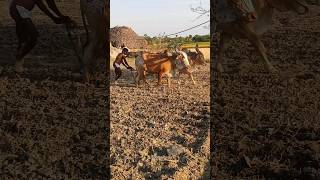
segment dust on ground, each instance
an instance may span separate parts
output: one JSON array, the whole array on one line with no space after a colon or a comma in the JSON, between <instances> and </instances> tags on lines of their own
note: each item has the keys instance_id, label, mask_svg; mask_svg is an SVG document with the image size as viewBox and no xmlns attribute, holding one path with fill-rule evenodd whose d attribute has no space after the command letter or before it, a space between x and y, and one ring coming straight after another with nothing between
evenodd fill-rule
<instances>
[{"instance_id":1,"label":"dust on ground","mask_svg":"<svg viewBox=\"0 0 320 180\"><path fill-rule=\"evenodd\" d=\"M320 7L312 6L309 14L301 16L290 13L277 13L274 28L263 36L262 40L268 51L270 61L279 71L279 75L273 75L263 72L264 68L257 60L258 58L247 41L234 41L226 51L225 57L227 61L224 65L226 71L219 80L220 86L214 98L215 102L212 108L214 114L212 135L214 131L214 147L212 173L215 179L320 179L320 163L320 128L319 114L320 90Z\"/></svg>"}]
</instances>

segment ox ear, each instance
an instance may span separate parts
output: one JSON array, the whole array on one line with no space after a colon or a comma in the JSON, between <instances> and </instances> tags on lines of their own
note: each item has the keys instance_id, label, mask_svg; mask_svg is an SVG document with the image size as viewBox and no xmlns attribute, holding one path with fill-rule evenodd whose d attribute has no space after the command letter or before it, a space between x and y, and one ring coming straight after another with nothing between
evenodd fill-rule
<instances>
[{"instance_id":1,"label":"ox ear","mask_svg":"<svg viewBox=\"0 0 320 180\"><path fill-rule=\"evenodd\" d=\"M297 13L302 15L307 13L309 10L309 9L305 0L269 0L270 5L276 9L281 12L290 11L295 11Z\"/></svg>"},{"instance_id":2,"label":"ox ear","mask_svg":"<svg viewBox=\"0 0 320 180\"><path fill-rule=\"evenodd\" d=\"M121 46L121 48L127 47L124 45L124 42Z\"/></svg>"}]
</instances>

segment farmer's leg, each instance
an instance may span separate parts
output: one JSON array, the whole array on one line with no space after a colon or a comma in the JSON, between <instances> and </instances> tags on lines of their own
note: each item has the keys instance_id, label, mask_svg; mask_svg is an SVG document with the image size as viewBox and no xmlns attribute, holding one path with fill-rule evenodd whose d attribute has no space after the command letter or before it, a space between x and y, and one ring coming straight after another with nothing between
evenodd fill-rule
<instances>
[{"instance_id":1,"label":"farmer's leg","mask_svg":"<svg viewBox=\"0 0 320 180\"><path fill-rule=\"evenodd\" d=\"M31 19L27 18L29 19L23 19L19 22L17 22L17 34L19 41L20 45L21 45L17 55L17 59L21 59L26 55L33 49L36 44L38 36L38 33L35 26L31 20Z\"/></svg>"},{"instance_id":2,"label":"farmer's leg","mask_svg":"<svg viewBox=\"0 0 320 180\"><path fill-rule=\"evenodd\" d=\"M18 72L22 72L23 70L23 58L33 49L36 44L38 35L38 33L35 26L31 20L32 19L27 18L26 19L22 19L16 22L16 31L18 38L18 48L16 56L16 71Z\"/></svg>"},{"instance_id":3,"label":"farmer's leg","mask_svg":"<svg viewBox=\"0 0 320 180\"><path fill-rule=\"evenodd\" d=\"M115 81L116 81L121 77L122 73L121 69L119 67L115 67L115 72L116 76Z\"/></svg>"}]
</instances>

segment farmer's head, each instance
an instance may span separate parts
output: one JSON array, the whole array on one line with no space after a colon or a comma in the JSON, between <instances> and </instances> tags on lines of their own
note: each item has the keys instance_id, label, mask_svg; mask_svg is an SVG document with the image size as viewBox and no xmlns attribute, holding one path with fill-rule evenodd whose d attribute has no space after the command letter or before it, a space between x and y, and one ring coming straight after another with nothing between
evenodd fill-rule
<instances>
[{"instance_id":1,"label":"farmer's head","mask_svg":"<svg viewBox=\"0 0 320 180\"><path fill-rule=\"evenodd\" d=\"M125 55L128 55L129 53L129 49L125 47L122 49L122 53Z\"/></svg>"}]
</instances>

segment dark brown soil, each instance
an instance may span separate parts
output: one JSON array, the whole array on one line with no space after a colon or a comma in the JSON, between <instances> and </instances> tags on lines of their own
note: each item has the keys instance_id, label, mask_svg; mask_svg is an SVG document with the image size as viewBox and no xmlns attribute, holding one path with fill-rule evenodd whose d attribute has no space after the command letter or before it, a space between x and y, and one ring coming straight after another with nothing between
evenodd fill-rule
<instances>
[{"instance_id":1,"label":"dark brown soil","mask_svg":"<svg viewBox=\"0 0 320 180\"><path fill-rule=\"evenodd\" d=\"M319 7L312 7L309 14L302 16L298 16L292 13L284 13L276 15L274 28L264 35L262 39L268 51L271 63L280 71L276 76L265 73L262 65L257 61L257 57L247 41L234 41L227 51L225 57L228 61L224 65L226 71L218 81L217 93L214 98L213 115L214 113L212 134L214 135L214 146L212 174L215 179L320 179L320 123L319 119L320 85L320 20Z\"/></svg>"},{"instance_id":2,"label":"dark brown soil","mask_svg":"<svg viewBox=\"0 0 320 180\"><path fill-rule=\"evenodd\" d=\"M157 80L151 77L147 80L151 85L150 87L142 85L135 87L132 83L132 74L124 68L124 74L117 84L112 83L110 91L111 105L110 109L111 117L111 166L112 178L117 179L124 179L128 178L137 179L189 179L208 178L209 147L210 143L209 137L209 120L210 116L209 91L210 87L209 74L209 64L195 69L195 79L198 85L193 85L190 79L185 76L181 76L181 85L178 85L174 78L172 86L169 90L166 83L160 87L155 87ZM115 72L112 72L112 80ZM133 59L128 61L132 63Z\"/></svg>"},{"instance_id":3,"label":"dark brown soil","mask_svg":"<svg viewBox=\"0 0 320 180\"><path fill-rule=\"evenodd\" d=\"M0 19L2 26L0 26L0 122L0 179L106 179L108 171L107 159L108 155L107 146L109 130L107 124L108 112L106 108L106 87L97 88L93 85L86 85L81 82L77 60L74 55L69 39L63 26L53 24L53 22L37 10L34 13L34 21L39 31L40 37L37 45L25 61L26 71L18 77L13 73L14 55L17 45L17 41L13 21L9 18L7 8L7 1L0 1ZM80 23L79 3L65 2L57 4L63 12Z\"/></svg>"}]
</instances>

